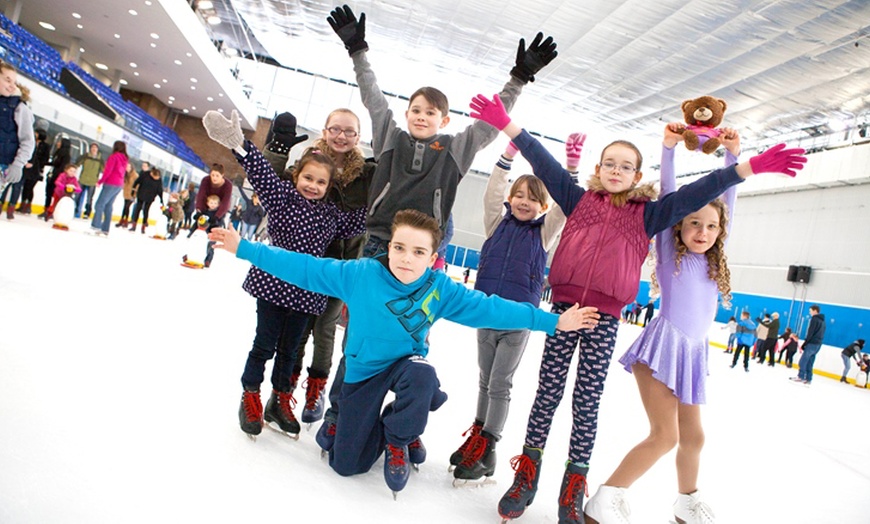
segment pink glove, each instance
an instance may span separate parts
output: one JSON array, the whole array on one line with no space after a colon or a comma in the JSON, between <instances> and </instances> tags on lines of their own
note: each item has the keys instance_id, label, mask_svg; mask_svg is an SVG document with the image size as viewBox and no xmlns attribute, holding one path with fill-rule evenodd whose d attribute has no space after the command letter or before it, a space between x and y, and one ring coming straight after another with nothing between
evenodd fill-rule
<instances>
[{"instance_id":1,"label":"pink glove","mask_svg":"<svg viewBox=\"0 0 870 524\"><path fill-rule=\"evenodd\" d=\"M579 164L582 149L586 139L586 134L581 132L579 132L570 134L566 142L566 155L567 159L566 163L570 170L570 168L576 168Z\"/></svg>"},{"instance_id":2,"label":"pink glove","mask_svg":"<svg viewBox=\"0 0 870 524\"><path fill-rule=\"evenodd\" d=\"M515 145L511 140L507 146L504 153L504 156L508 158L512 158L516 156L516 155L519 151Z\"/></svg>"},{"instance_id":3,"label":"pink glove","mask_svg":"<svg viewBox=\"0 0 870 524\"><path fill-rule=\"evenodd\" d=\"M473 118L482 120L502 131L511 121L497 93L491 101L481 94L477 94L471 101L470 108L474 111L469 115Z\"/></svg>"},{"instance_id":4,"label":"pink glove","mask_svg":"<svg viewBox=\"0 0 870 524\"><path fill-rule=\"evenodd\" d=\"M801 148L785 149L786 145L783 142L772 147L763 153L752 157L749 161L753 174L766 173L780 173L792 177L796 177L796 170L802 170L807 160L804 154L805 150Z\"/></svg>"}]
</instances>

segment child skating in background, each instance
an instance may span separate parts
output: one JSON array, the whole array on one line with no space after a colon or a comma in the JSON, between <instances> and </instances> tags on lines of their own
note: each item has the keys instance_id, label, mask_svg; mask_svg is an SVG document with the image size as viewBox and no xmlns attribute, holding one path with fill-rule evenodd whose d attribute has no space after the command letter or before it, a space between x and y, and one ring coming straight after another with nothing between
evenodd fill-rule
<instances>
[{"instance_id":1,"label":"child skating in background","mask_svg":"<svg viewBox=\"0 0 870 524\"><path fill-rule=\"evenodd\" d=\"M322 257L328 245L336 238L352 238L364 233L365 208L344 212L325 198L336 175L335 165L331 158L318 150L308 150L295 164L292 181L280 179L269 163L252 143L244 140L238 114L234 109L230 121L216 111L208 111L202 121L210 138L230 149L246 172L247 179L260 197L269 217L269 234L274 246ZM252 266L242 288L257 299L257 331L241 379L243 391L239 412L241 430L250 435L260 434L264 421L277 423L283 432L298 435L300 426L292 411L296 401L292 396L291 379L299 339L311 318L322 313L326 307L327 297L295 286ZM272 393L264 411L260 399L260 386L264 378L265 363L273 357Z\"/></svg>"},{"instance_id":2,"label":"child skating in background","mask_svg":"<svg viewBox=\"0 0 870 524\"><path fill-rule=\"evenodd\" d=\"M265 216L266 212L260 203L258 195L255 193L248 197L244 188L239 189L242 198L246 204L246 208L242 211L240 219L241 223L240 235L247 240L253 239L256 228Z\"/></svg>"},{"instance_id":3,"label":"child skating in background","mask_svg":"<svg viewBox=\"0 0 870 524\"><path fill-rule=\"evenodd\" d=\"M727 329L729 333L729 337L726 346L725 353L732 353L736 344L737 320L733 315L729 320L725 326L722 326L722 329Z\"/></svg>"},{"instance_id":4,"label":"child skating in background","mask_svg":"<svg viewBox=\"0 0 870 524\"><path fill-rule=\"evenodd\" d=\"M384 452L384 479L394 494L405 488L410 472L408 446L425 431L430 411L435 411L447 400L433 366L424 359L428 353L427 335L431 325L441 317L472 327L500 329L530 329L551 332L594 327L597 317L594 308L571 307L559 317L526 303L517 303L469 289L451 279L444 271L432 271L441 237L440 226L436 220L416 210L402 210L396 214L387 254L373 258L345 261L318 258L241 240L235 231L217 229L210 235L225 249L261 268L302 288L340 298L346 302L350 311L346 356L346 374L342 392L342 407L336 425L335 441L329 453L329 465L342 476L366 473ZM384 399L391 390L396 398L384 407Z\"/></svg>"},{"instance_id":5,"label":"child skating in background","mask_svg":"<svg viewBox=\"0 0 870 524\"><path fill-rule=\"evenodd\" d=\"M74 199L76 195L80 193L82 189L76 176L77 168L76 164L67 164L56 179L51 203L46 212L45 220L46 222L53 218L53 213L56 206L60 199L66 196L69 196Z\"/></svg>"},{"instance_id":6,"label":"child skating in background","mask_svg":"<svg viewBox=\"0 0 870 524\"><path fill-rule=\"evenodd\" d=\"M167 232L170 240L176 237L181 227L184 217L184 213L183 204L178 193L176 192L172 192L169 197L167 206L164 212L168 219Z\"/></svg>"},{"instance_id":7,"label":"child skating in background","mask_svg":"<svg viewBox=\"0 0 870 524\"><path fill-rule=\"evenodd\" d=\"M206 209L203 211L197 211L193 218L192 224L187 238L192 237L195 232L201 229L207 233L216 227L223 226L223 221L218 215L221 201L218 195L212 194L206 197ZM209 268L214 256L214 242L208 241L206 247L206 256L202 263L202 267ZM183 264L196 268L200 267L197 263L189 260L187 255L183 255Z\"/></svg>"},{"instance_id":8,"label":"child skating in background","mask_svg":"<svg viewBox=\"0 0 870 524\"><path fill-rule=\"evenodd\" d=\"M558 206L541 216L547 210L549 196L543 183L532 175L521 175L512 185L506 202L505 193L513 159L518 150L510 143L490 174L484 197L484 222L486 239L483 245L474 290L539 307L547 256L565 222L565 217ZM508 413L513 376L518 367L529 338L529 330L509 330L479 329L477 333L479 374L479 387L476 415L467 440L450 458L456 480L475 480L493 475L496 467L495 445L501 438Z\"/></svg>"},{"instance_id":9,"label":"child skating in background","mask_svg":"<svg viewBox=\"0 0 870 524\"><path fill-rule=\"evenodd\" d=\"M7 205L7 219L14 219L14 209L24 185L19 183L23 175L23 168L32 156L36 143L33 129L34 117L27 103L29 99L29 90L17 83L17 71L12 65L0 60L0 117L3 131L3 138L0 142L0 194L4 193L3 189L7 184L12 186L10 199Z\"/></svg>"},{"instance_id":10,"label":"child skating in background","mask_svg":"<svg viewBox=\"0 0 870 524\"><path fill-rule=\"evenodd\" d=\"M567 464L559 497L560 523L580 523L583 518L582 501L597 429L598 409L615 341L620 310L637 296L641 266L648 253L649 238L672 226L685 216L704 206L726 190L754 173L781 172L793 175L806 159L797 155L801 150L784 150L784 145L776 146L744 163L718 170L655 201L649 200L655 192L649 187L635 187L642 177L642 157L635 145L625 141L615 141L604 149L586 190L574 184L569 175L539 142L510 120L497 95L491 100L479 94L471 101L472 117L481 119L502 130L514 142L568 218L552 263L549 279L552 288L554 313L573 303L598 307L602 319L592 332L571 332L547 337L541 364L538 389L529 419L523 454L511 462L517 466L514 483L498 504L503 518L518 518L536 495L541 459L556 408L561 401L572 356L579 342L577 375L573 399L573 423Z\"/></svg>"},{"instance_id":11,"label":"child skating in background","mask_svg":"<svg viewBox=\"0 0 870 524\"><path fill-rule=\"evenodd\" d=\"M652 276L653 294L660 290L661 298L660 312L619 360L626 370L634 374L650 426L649 436L630 451L609 478L590 499L585 508L586 522L602 524L624 524L631 521L626 491L664 455L677 445L676 462L679 494L673 508L677 522L689 524L713 524L714 515L697 490L697 478L704 435L700 415L700 406L705 403L709 345L707 334L716 314L719 294L725 307L729 306L731 287L725 247L731 227L737 186L731 186L721 197L682 219L673 227L657 233L655 239L655 269ZM665 127L662 151L660 193L662 197L677 191L673 149L682 139L683 124L673 123ZM734 129L722 128L720 139L726 150L725 167L736 164L740 149L739 135Z\"/></svg>"},{"instance_id":12,"label":"child skating in background","mask_svg":"<svg viewBox=\"0 0 870 524\"><path fill-rule=\"evenodd\" d=\"M372 149L377 165L368 195L369 214L366 225L368 236L362 255L370 257L385 252L390 237L392 218L399 209L415 209L435 218L444 234L451 213L459 183L470 168L476 153L494 140L499 133L478 121L453 136L439 132L450 122L448 100L444 93L434 87L423 87L412 93L404 116L407 130L401 129L395 121L387 99L377 84L375 76L367 59L368 44L365 40L365 13L358 19L346 4L331 11L327 21L339 37L352 58L362 100L372 120ZM509 110L527 83L557 55L554 41L539 33L527 49L524 40L520 40L515 64L501 93ZM318 432L318 442L325 451L331 446L335 419L341 405L330 397L331 405ZM334 379L334 388L340 391L343 378L341 361Z\"/></svg>"},{"instance_id":13,"label":"child skating in background","mask_svg":"<svg viewBox=\"0 0 870 524\"><path fill-rule=\"evenodd\" d=\"M737 326L736 346L731 366L733 369L737 364L741 351L743 351L744 357L744 370L748 372L751 349L756 340L755 332L757 327L751 319L751 314L747 311L743 311Z\"/></svg>"}]
</instances>

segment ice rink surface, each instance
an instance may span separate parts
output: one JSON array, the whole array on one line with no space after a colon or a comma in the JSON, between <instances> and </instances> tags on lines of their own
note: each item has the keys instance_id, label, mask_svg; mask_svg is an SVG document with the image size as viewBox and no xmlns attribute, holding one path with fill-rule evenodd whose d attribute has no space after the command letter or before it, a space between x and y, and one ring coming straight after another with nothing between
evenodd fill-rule
<instances>
[{"instance_id":1,"label":"ice rink surface","mask_svg":"<svg viewBox=\"0 0 870 524\"><path fill-rule=\"evenodd\" d=\"M536 384L544 334L533 333L513 387L511 413L498 452L497 486L473 489L452 487L447 461L473 419L478 385L475 330L440 320L432 329L430 357L451 400L432 416L423 438L429 457L395 501L384 482L382 460L368 474L344 478L331 471L314 440L317 423L296 442L267 430L253 443L237 427L241 372L255 332L255 302L240 286L249 265L220 250L210 270L192 270L179 266L182 254L201 261L205 254L205 234L165 242L113 227L108 239L85 235L89 222L76 219L69 232L58 231L32 216L0 221L0 244L3 248L0 279L0 523L95 523L215 522L498 523L497 502L513 480L509 459L520 452ZM711 346L708 405L702 408L706 434L699 485L721 523L771 523L870 522L870 392L818 376L810 388L786 380L797 372L778 366L729 369L730 357ZM647 423L633 378L615 362L642 328L622 325L601 407L599 432L589 478L591 493L607 478L626 452L647 434ZM538 496L518 523L554 523L571 422L568 393L556 416L544 457ZM664 524L671 520L676 487L673 451L629 490L633 522ZM714 325L710 337L721 341L724 332Z\"/></svg>"}]
</instances>

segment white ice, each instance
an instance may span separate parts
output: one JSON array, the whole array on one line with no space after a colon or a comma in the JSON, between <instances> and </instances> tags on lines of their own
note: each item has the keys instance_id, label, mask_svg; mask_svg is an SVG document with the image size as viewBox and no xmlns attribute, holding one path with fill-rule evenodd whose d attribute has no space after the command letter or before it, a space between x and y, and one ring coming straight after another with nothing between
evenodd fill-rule
<instances>
[{"instance_id":1,"label":"white ice","mask_svg":"<svg viewBox=\"0 0 870 524\"><path fill-rule=\"evenodd\" d=\"M378 523L499 523L496 506L513 479L509 459L521 451L526 421L536 386L544 335L533 334L515 381L511 413L498 452L497 486L474 489L452 488L447 458L463 441L461 434L473 421L477 388L475 331L442 320L432 328L430 357L451 400L431 416L424 438L429 457L395 501L383 480L382 460L369 473L344 479L330 469L314 440L317 423L296 442L267 430L253 443L238 428L239 379L255 329L255 302L240 287L248 265L219 250L211 269L191 270L178 265L183 253L201 261L205 250L204 235L163 242L113 227L108 239L86 236L87 222L75 219L69 232L54 230L32 216L0 221L0 327L0 523L289 522L304 521ZM796 373L781 366L728 369L729 358L713 346L707 405L702 409L707 436L699 484L721 523L870 522L870 446L867 439L870 392L820 377L808 388L786 380ZM647 424L633 378L615 362L641 328L622 326L602 403L599 430L589 481L593 492L630 448L646 435ZM537 499L517 523L557 522L558 491L566 458L571 415L568 394L556 416L544 458ZM630 489L633 523L668 523L676 487L673 451ZM714 326L710 335L721 340L723 331Z\"/></svg>"}]
</instances>

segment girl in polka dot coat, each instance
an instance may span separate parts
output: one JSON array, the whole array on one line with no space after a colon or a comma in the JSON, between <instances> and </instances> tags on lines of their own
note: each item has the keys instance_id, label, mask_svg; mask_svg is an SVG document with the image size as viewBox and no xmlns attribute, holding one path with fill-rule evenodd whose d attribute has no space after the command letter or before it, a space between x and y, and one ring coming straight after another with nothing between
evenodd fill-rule
<instances>
[{"instance_id":1,"label":"girl in polka dot coat","mask_svg":"<svg viewBox=\"0 0 870 524\"><path fill-rule=\"evenodd\" d=\"M291 388L291 375L295 361L297 344L310 319L324 311L327 301L326 296L301 289L252 266L243 284L243 289L257 299L257 326L256 335L242 377L244 392L239 413L241 428L248 434L259 434L263 420L277 423L284 432L299 433L299 424L291 411L295 404ZM292 180L281 180L269 163L251 142L245 141L243 145L245 155L233 150L268 214L268 232L273 245L296 252L322 256L332 240L352 238L365 232L365 207L351 211L343 211L329 200L324 200L336 174L335 165L329 157L317 150L308 150L296 163ZM271 379L273 390L264 413L259 398L259 387L264 378L265 363L275 355Z\"/></svg>"}]
</instances>

